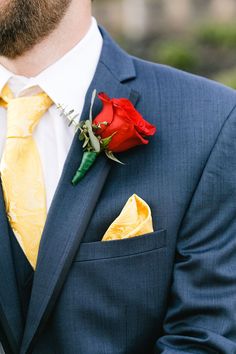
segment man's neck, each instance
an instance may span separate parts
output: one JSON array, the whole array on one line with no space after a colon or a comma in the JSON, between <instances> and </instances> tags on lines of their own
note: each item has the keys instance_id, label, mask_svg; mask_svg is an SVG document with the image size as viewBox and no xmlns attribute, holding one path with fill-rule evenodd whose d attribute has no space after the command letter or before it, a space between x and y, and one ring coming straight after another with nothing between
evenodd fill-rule
<instances>
[{"instance_id":1,"label":"man's neck","mask_svg":"<svg viewBox=\"0 0 236 354\"><path fill-rule=\"evenodd\" d=\"M84 2L72 1L69 9L57 28L47 37L23 55L15 59L10 59L0 56L0 63L10 71L17 75L20 75L28 77L33 77L39 74L43 70L59 59L77 44L86 34L91 24L91 7L89 2L84 6Z\"/></svg>"}]
</instances>

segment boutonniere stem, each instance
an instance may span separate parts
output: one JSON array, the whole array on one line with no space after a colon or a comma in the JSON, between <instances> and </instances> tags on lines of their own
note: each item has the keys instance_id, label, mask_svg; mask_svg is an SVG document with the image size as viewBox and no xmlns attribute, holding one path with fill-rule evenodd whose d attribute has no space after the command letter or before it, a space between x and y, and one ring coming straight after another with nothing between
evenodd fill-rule
<instances>
[{"instance_id":1,"label":"boutonniere stem","mask_svg":"<svg viewBox=\"0 0 236 354\"><path fill-rule=\"evenodd\" d=\"M98 155L99 154L93 151L85 151L83 154L82 160L80 165L74 176L72 180L72 184L75 185L80 181L82 180L85 175L88 171L95 161Z\"/></svg>"},{"instance_id":2,"label":"boutonniere stem","mask_svg":"<svg viewBox=\"0 0 236 354\"><path fill-rule=\"evenodd\" d=\"M147 144L149 141L145 138L148 136L154 135L157 128L145 120L128 99L124 98L117 99L115 98L111 99L104 93L97 94L96 90L94 90L92 96L90 108L89 119L76 123L75 119L77 115L73 116L74 111L73 110L67 113L61 104L57 106L61 111L61 112L69 121L69 125L74 124L76 132L79 130L79 140L83 143L82 147L84 151L81 163L72 179L72 184L75 185L82 180L96 160L97 156L103 152L104 152L109 159L122 164L122 162L113 154L126 151L138 145ZM93 107L96 96L102 101L103 105L102 111L93 119Z\"/></svg>"}]
</instances>

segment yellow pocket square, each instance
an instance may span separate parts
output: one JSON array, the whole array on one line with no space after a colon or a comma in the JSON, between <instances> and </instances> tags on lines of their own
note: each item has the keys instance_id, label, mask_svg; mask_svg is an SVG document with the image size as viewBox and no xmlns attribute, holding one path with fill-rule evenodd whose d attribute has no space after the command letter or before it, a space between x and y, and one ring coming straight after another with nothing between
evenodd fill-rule
<instances>
[{"instance_id":1,"label":"yellow pocket square","mask_svg":"<svg viewBox=\"0 0 236 354\"><path fill-rule=\"evenodd\" d=\"M106 241L124 239L142 235L148 233L153 232L153 226L151 212L149 205L145 201L135 194L133 194L128 200L118 217L114 221L110 226L104 235L101 241Z\"/></svg>"}]
</instances>

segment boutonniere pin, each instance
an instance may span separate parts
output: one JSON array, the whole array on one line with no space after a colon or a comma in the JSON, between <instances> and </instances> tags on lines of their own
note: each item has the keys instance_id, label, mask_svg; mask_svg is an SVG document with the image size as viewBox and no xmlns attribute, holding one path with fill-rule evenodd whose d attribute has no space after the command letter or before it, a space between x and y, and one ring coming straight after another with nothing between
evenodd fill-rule
<instances>
[{"instance_id":1,"label":"boutonniere pin","mask_svg":"<svg viewBox=\"0 0 236 354\"><path fill-rule=\"evenodd\" d=\"M72 184L75 185L84 177L95 161L99 154L105 153L108 158L122 164L114 154L126 151L136 146L149 143L146 137L154 135L156 131L156 127L146 121L138 111L134 107L130 100L123 98L110 98L104 93L97 94L96 89L93 93L91 102L89 118L90 119L76 123L75 119L77 115L72 116L74 112L73 110L67 113L61 104L57 106L61 111L62 114L69 120L69 124L74 124L76 132L79 130L79 139L83 144L83 149L84 151L81 163L72 180ZM93 119L93 106L96 96L102 101L103 107L101 112Z\"/></svg>"}]
</instances>

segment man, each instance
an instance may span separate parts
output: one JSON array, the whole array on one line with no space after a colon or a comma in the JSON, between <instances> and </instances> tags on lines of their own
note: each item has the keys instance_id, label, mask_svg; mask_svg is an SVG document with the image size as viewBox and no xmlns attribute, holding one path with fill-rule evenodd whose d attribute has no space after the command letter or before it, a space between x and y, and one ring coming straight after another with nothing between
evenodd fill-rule
<instances>
[{"instance_id":1,"label":"man","mask_svg":"<svg viewBox=\"0 0 236 354\"><path fill-rule=\"evenodd\" d=\"M12 0L6 1L0 0L0 88L1 92L0 125L1 178L2 184L0 203L0 340L4 353L65 354L210 353L236 353L236 93L213 82L163 66L142 61L123 52L91 16L91 0ZM112 98L128 98L148 122L157 127L157 132L148 143L123 153L119 157L126 165L117 165L101 154L82 181L73 187L71 180L81 161L83 150L79 138L55 105L61 104L69 111L73 108L81 120L88 120L92 93L96 89ZM121 211L127 201L135 193L150 206L154 231L133 238L102 242L103 235ZM93 118L101 111L100 101L96 98L93 109ZM31 123L31 127L26 126L25 116Z\"/></svg>"}]
</instances>

